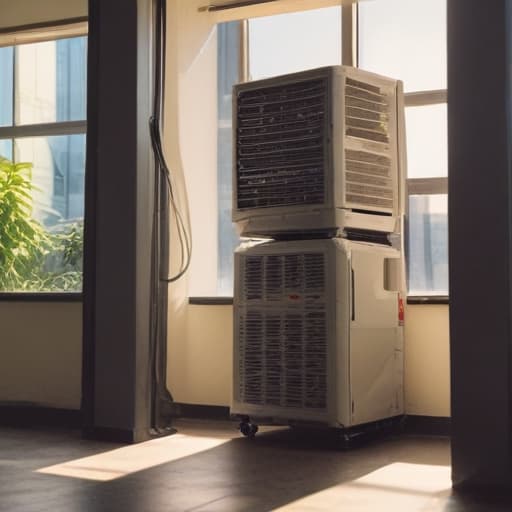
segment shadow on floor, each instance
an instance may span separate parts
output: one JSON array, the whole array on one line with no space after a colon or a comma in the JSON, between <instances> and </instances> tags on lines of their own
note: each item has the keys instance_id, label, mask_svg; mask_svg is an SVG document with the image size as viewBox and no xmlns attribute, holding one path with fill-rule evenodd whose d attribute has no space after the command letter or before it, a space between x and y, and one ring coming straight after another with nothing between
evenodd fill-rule
<instances>
[{"instance_id":1,"label":"shadow on floor","mask_svg":"<svg viewBox=\"0 0 512 512\"><path fill-rule=\"evenodd\" d=\"M118 456L105 466L93 468L99 473L103 471L123 471L131 464L129 451L119 451L119 445L108 445L81 440L72 432L55 433L0 430L0 465L10 471L0 471L0 510L11 512L33 512L46 510L72 512L115 512L232 511L255 512L279 510L342 510L350 512L386 510L458 512L463 511L501 512L501 508L469 508L478 502L451 495L449 487L449 440L440 438L418 438L390 437L370 442L350 451L338 451L335 439L325 433L281 429L260 432L253 440L239 437L235 425L229 423L181 422L178 435L148 443L146 448L162 460L184 442L207 447L199 451L106 481L101 481L37 473L36 469L104 452L105 456L115 452ZM208 448L204 442L209 439L219 439L218 445Z\"/></svg>"}]
</instances>

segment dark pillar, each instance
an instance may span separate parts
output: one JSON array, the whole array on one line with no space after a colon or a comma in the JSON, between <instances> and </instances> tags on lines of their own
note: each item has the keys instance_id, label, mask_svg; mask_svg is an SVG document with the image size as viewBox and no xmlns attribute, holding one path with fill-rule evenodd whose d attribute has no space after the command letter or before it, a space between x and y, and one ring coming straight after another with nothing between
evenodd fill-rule
<instances>
[{"instance_id":1,"label":"dark pillar","mask_svg":"<svg viewBox=\"0 0 512 512\"><path fill-rule=\"evenodd\" d=\"M512 65L510 38L512 29L512 0L448 0L448 81L449 159L450 313L452 409L452 457L454 485L459 488L490 487L505 487L512 482L511 421L511 327L512 285L511 281L512 229L511 157L512 153L510 72Z\"/></svg>"},{"instance_id":2,"label":"dark pillar","mask_svg":"<svg viewBox=\"0 0 512 512\"><path fill-rule=\"evenodd\" d=\"M87 152L84 311L83 409L85 416L85 435L130 442L148 439L151 421L150 334L151 248L154 176L148 126L151 109L152 45L151 40L152 0L89 0L88 127Z\"/></svg>"}]
</instances>

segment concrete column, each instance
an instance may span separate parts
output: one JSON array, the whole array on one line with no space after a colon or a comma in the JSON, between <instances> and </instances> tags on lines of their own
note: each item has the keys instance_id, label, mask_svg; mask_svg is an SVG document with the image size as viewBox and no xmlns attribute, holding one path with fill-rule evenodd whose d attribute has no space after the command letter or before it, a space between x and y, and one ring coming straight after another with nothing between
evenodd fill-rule
<instances>
[{"instance_id":1,"label":"concrete column","mask_svg":"<svg viewBox=\"0 0 512 512\"><path fill-rule=\"evenodd\" d=\"M152 45L151 40L152 0L89 0L88 123L86 193L86 232L84 302L84 343L83 408L86 423L85 432L86 436L131 442L147 439L151 422L150 333L151 247L154 174L148 127L151 110Z\"/></svg>"},{"instance_id":2,"label":"concrete column","mask_svg":"<svg viewBox=\"0 0 512 512\"><path fill-rule=\"evenodd\" d=\"M512 21L510 0L448 0L448 52L449 190L450 315L452 400L452 457L454 486L459 488L490 487L505 487L512 482L511 421L511 305L512 174L511 169L511 88L510 73L512 65L511 44Z\"/></svg>"}]
</instances>

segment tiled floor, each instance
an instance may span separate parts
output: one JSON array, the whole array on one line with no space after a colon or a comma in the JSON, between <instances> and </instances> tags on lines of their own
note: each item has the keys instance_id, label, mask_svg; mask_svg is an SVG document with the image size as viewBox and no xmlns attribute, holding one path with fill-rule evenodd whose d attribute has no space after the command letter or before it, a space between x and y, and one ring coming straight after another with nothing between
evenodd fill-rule
<instances>
[{"instance_id":1,"label":"tiled floor","mask_svg":"<svg viewBox=\"0 0 512 512\"><path fill-rule=\"evenodd\" d=\"M350 451L341 451L325 436L301 435L287 429L264 429L253 439L240 438L235 424L197 421L178 421L178 434L133 446L112 445L81 440L78 432L53 430L28 430L0 428L0 512L100 512L155 512L192 511L196 512L267 511L331 511L364 512L368 511L441 512L499 512L512 510L510 505L484 503L452 496L450 488L449 443L446 439L398 437L374 441Z\"/></svg>"}]
</instances>

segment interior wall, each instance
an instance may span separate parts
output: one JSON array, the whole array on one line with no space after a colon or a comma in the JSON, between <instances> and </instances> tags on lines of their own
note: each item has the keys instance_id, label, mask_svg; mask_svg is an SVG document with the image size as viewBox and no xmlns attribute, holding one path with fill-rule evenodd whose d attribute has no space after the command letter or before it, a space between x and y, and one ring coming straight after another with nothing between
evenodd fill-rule
<instances>
[{"instance_id":1,"label":"interior wall","mask_svg":"<svg viewBox=\"0 0 512 512\"><path fill-rule=\"evenodd\" d=\"M42 23L51 21L83 17L87 16L88 4L88 0L23 0L0 0L0 28L13 27Z\"/></svg>"},{"instance_id":2,"label":"interior wall","mask_svg":"<svg viewBox=\"0 0 512 512\"><path fill-rule=\"evenodd\" d=\"M192 305L188 308L186 328L186 337L180 345L181 351L173 353L180 359L172 366L180 368L179 378L169 380L175 400L184 403L228 406L231 398L233 349L232 306ZM450 416L449 324L447 305L416 305L407 307L405 325L405 360L404 367L405 409L407 414L444 417Z\"/></svg>"},{"instance_id":3,"label":"interior wall","mask_svg":"<svg viewBox=\"0 0 512 512\"><path fill-rule=\"evenodd\" d=\"M9 402L29 403L43 406L70 409L79 409L81 398L81 374L82 352L81 340L82 318L82 303L38 302L0 302L0 403Z\"/></svg>"},{"instance_id":4,"label":"interior wall","mask_svg":"<svg viewBox=\"0 0 512 512\"><path fill-rule=\"evenodd\" d=\"M440 416L446 417L450 416L450 356L449 333L449 305L410 305L406 308L405 325L404 378L405 400L406 413L413 415Z\"/></svg>"}]
</instances>

